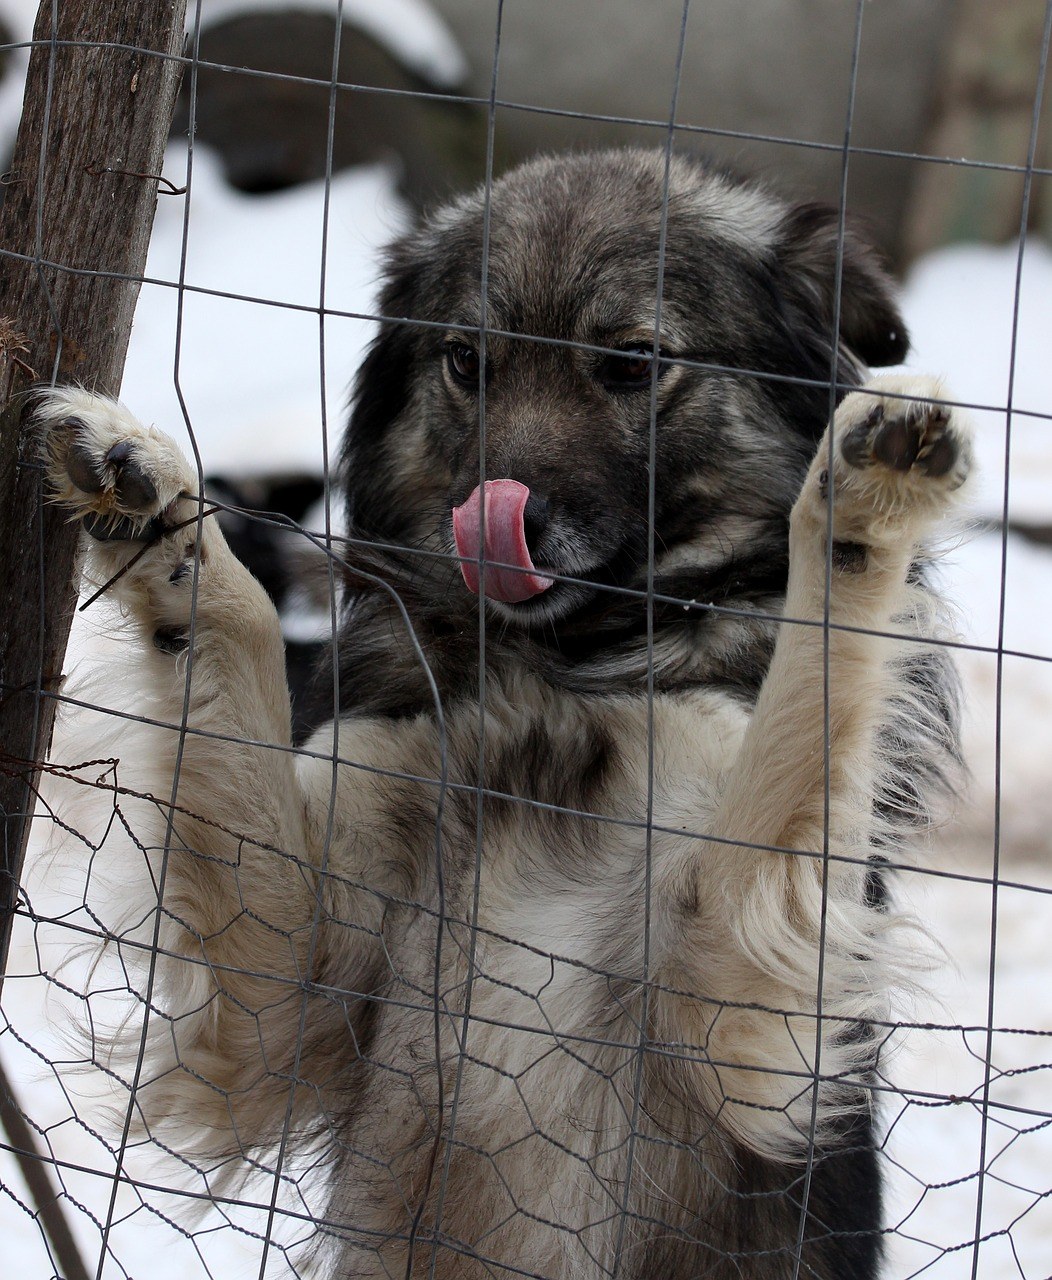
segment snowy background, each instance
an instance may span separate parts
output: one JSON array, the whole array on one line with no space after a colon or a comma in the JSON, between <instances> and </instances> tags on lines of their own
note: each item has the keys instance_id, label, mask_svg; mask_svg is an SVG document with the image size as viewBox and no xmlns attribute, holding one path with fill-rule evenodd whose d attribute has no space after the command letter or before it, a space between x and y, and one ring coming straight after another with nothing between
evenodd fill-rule
<instances>
[{"instance_id":1,"label":"snowy background","mask_svg":"<svg viewBox=\"0 0 1052 1280\"><path fill-rule=\"evenodd\" d=\"M1052 549L999 527L1005 506L1013 524L1052 527L1052 424L1052 251L1032 239L1024 246L960 246L936 252L914 266L904 286L904 310L915 342L910 368L944 374L951 396L975 408L983 479L970 526L946 542L941 567L945 588L959 608L960 663L967 688L967 747L972 781L960 811L949 819L922 868L902 876L902 893L940 946L904 1019L927 1026L900 1035L888 1071L900 1091L887 1095L890 1280L921 1274L939 1280L972 1275L980 1200L978 1274L983 1280L1040 1279L1052 1272L1052 869ZM164 426L189 447L190 430L208 471L320 470L326 446L338 434L349 380L369 334L378 248L408 220L387 168L351 170L334 177L326 225L322 184L261 196L240 196L225 185L210 154L195 149L189 201L162 195L122 393L140 417ZM57 954L45 933L18 921L0 1019L0 1056L26 1110L60 1163L79 1241L93 1270L100 1255L100 1223L112 1221L105 1275L245 1278L261 1273L261 1214L231 1210L191 1223L184 1203L162 1191L167 1177L154 1158L133 1152L129 1165L137 1180L110 1203L113 1158L92 1130L101 1124L91 1081L51 1066L76 1055L61 1038L69 1018L59 986L40 975L54 971ZM0 1149L0 1241L7 1274L46 1278L54 1273L15 1163ZM386 7L384 38L401 41L403 56L456 73L456 50L440 27L414 19L415 2ZM0 88L0 145L15 128L21 91L10 74ZM23 39L34 4L3 0L0 11ZM177 186L187 181L186 148L171 147L166 170ZM77 655L105 643L83 620L73 646ZM30 881L36 910L54 906L40 878ZM272 1250L264 1270L279 1275L284 1259ZM182 275L180 249L188 209L188 251ZM374 21L379 7L363 2L352 9ZM324 323L325 366L319 360L322 304L328 313ZM329 244L324 278L320 275L323 235Z\"/></svg>"}]
</instances>

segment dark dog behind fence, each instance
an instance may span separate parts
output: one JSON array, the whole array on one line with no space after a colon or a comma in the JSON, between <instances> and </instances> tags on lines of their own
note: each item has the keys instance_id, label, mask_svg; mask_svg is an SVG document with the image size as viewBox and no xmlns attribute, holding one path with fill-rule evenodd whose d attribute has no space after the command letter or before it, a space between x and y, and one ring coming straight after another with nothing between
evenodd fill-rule
<instances>
[{"instance_id":1,"label":"dark dog behind fence","mask_svg":"<svg viewBox=\"0 0 1052 1280\"><path fill-rule=\"evenodd\" d=\"M134 1166L135 1154L97 1139L94 1175L81 1168L83 1157L67 1155L62 1143L68 1131L79 1127L86 1138L96 1127L91 1107L77 1099L78 1077L66 1068L83 1059L83 1050L58 1051L20 1030L25 1025L15 1016L4 1025L6 1044L21 1039L24 1051L68 1091L67 1114L37 1110L33 1091L20 1083L17 1097L31 1129L36 1129L39 1157L67 1190L62 1201L83 1243L89 1270L131 1274L132 1263L122 1260L122 1246L144 1217L171 1224L172 1238L185 1242L192 1265L222 1270L225 1264L209 1255L217 1223L230 1223L228 1234L249 1242L249 1254L260 1268L279 1265L287 1246L312 1231L309 1180L301 1169L276 1170L252 1203L243 1204L224 1190L222 1177L189 1169L176 1158L166 1165L148 1160ZM996 1015L994 976L998 953L1011 955L1015 939L996 932L997 922L1015 896L1034 901L1036 913L1047 900L1046 880L1032 867L998 868L996 832L994 866L958 868L952 863L937 865L932 874L955 879L961 885L986 886L990 899L990 1000L985 1017L968 1026L947 1017L946 1034L963 1039L972 1054L986 1063L977 1093L967 1099L952 1092L911 1088L911 1080L893 1065L877 1088L893 1135L923 1108L975 1108L981 1113L980 1150L963 1156L959 1169L943 1167L943 1181L961 1179L971 1184L975 1218L974 1230L962 1228L942 1246L956 1250L956 1259L932 1241L930 1256L950 1269L933 1274L990 1274L987 1261L1000 1236L1015 1251L1014 1234L1032 1251L1018 1253L1017 1273L1028 1277L1044 1273L1032 1240L1048 1239L1049 1230L1039 1222L1047 1210L1047 1186L1025 1186L1015 1220L1001 1218L991 1224L982 1207L1003 1179L1000 1171L1007 1132L1018 1147L1037 1136L1048 1125L1047 1106L1041 1103L1040 1082L1043 1076L1040 1049L1032 1060L1002 1072L995 1067L996 1049L1010 1039L1041 1041L1049 1028L1038 1021L1009 1030ZM42 889L32 887L23 898L18 921L31 963L17 972L36 979L37 990L74 985L71 974L59 973L45 951L36 952L32 939L38 935L45 946L43 926L49 919L60 934L85 936L103 926L85 910L58 914L43 904ZM1039 93L1034 100L1034 128L1025 164L1005 165L1021 172L1026 184L1019 225L1026 229L1032 178L1046 176L1035 163ZM97 1202L83 1193L77 1180L89 1185L110 1177L114 1194L103 1198L102 1212L90 1207ZM16 1181L11 1182L6 1201L14 1222L21 1222L29 1208ZM675 134L676 145L692 145L705 137L704 122L691 121ZM839 149L845 183L855 154L850 117ZM908 1238L913 1232L910 1213L902 1212L888 1221L889 1234ZM918 1204L936 1178L908 1167L903 1176L916 1180ZM198 1223L183 1211L194 1202L214 1202L213 1215ZM112 771L104 761L80 776L112 786ZM274 527L269 517L247 515L248 527L263 530ZM1003 644L989 656L999 673L1006 659ZM499 99L499 64L494 61L492 98ZM864 41L866 20L859 5L857 36ZM655 139L668 130L667 122L652 121ZM325 356L330 369L340 358L330 349ZM68 1262L55 1265L60 1274L74 1274ZM1047 51L1047 32L1039 63L1042 75ZM89 1011L101 1019L98 996ZM1008 1078L1017 1082L1018 1092L1004 1089ZM916 1019L905 1015L900 1025L906 1029ZM25 1129L22 1137L9 1143L16 1148L25 1144ZM107 1068L102 1052L94 1066ZM289 1252L289 1265L296 1266L297 1253ZM120 978L110 983L120 993ZM267 1262L268 1252L280 1262ZM46 1257L42 1245L35 1256ZM1018 661L1042 658L1040 653Z\"/></svg>"}]
</instances>

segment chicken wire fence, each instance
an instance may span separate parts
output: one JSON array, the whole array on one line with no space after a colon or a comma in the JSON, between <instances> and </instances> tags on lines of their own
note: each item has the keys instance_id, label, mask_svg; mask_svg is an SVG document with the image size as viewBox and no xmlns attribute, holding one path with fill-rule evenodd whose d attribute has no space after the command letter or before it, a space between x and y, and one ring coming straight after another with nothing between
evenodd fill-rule
<instances>
[{"instance_id":1,"label":"chicken wire fence","mask_svg":"<svg viewBox=\"0 0 1052 1280\"><path fill-rule=\"evenodd\" d=\"M36 818L38 855L28 870L17 908L0 1031L3 1082L2 1211L9 1258L29 1276L309 1274L303 1243L328 1229L320 1191L336 1157L324 1141L302 1157L283 1139L273 1151L244 1153L255 1175L241 1188L227 1163L216 1167L137 1132L133 1123L144 1067L112 1059L105 1026L123 1022L135 1026L165 1017L154 997L150 950L160 913L116 937L93 884L95 862L111 831L118 828L146 857L147 847L127 816L118 758L69 758L59 730ZM1000 527L994 531L1002 579L996 644L940 641L981 663L993 692L992 833L979 858L956 860L948 850L899 870L907 895L928 884L920 914L944 913L929 926L953 963L961 933L982 939L982 999L965 1019L944 984L934 1007L922 995L895 1021L872 1028L882 1048L872 1090L880 1119L880 1155L889 1186L885 1223L889 1276L1042 1277L1052 1269L1052 1200L1048 1052L1052 1026L1046 992L1033 984L1030 967L1044 961L1051 881L1037 861L1001 858L1002 690L1007 670L1023 681L1046 669L1051 654L1014 648L1005 640L1005 572L1012 514L1006 462ZM842 140L833 144L718 129L677 117L676 91L692 70L685 55L688 32L699 17L683 4L669 114L661 120L550 110L598 126L630 125L647 131L665 152L702 147L717 134L781 148L815 147L840 156L841 214L847 203L850 165L860 155L1018 175L1022 182L1013 327L1017 322L1034 182L1049 175L1036 161L1051 8L1044 16L1042 47L1034 50L1032 108L1026 162L1016 165L943 155L899 154L855 145L853 109L868 7L859 0L843 73L849 87ZM351 376L331 335L345 321L396 323L399 318L335 307L326 292L328 258L339 252L331 225L335 104L347 96L427 99L428 90L385 90L344 81L336 75L311 81L329 91L325 176L317 190L317 297L310 305L252 293L235 299L243 307L298 311L314 329L319 429L326 460L338 429L328 414L330 384ZM200 294L235 295L187 275L187 245L195 214L195 90L201 70L234 77L245 70L200 58L198 13L185 56L189 133L185 173L167 196L183 229L177 272L164 279L148 276L145 287L174 290L180 305L170 349L173 386L180 387L185 302ZM335 497L324 488L324 518L316 527L269 514L236 483L212 488L211 510L227 512L240 547L257 534L280 528L285 545L298 536L338 567L345 553L333 527ZM501 97L503 4L493 5L492 74L488 96L444 95L484 114L485 194L494 179L499 112L546 110ZM48 773L97 793L109 815L100 831L76 830L48 800ZM1047 423L1047 414L1013 405L1014 364L1001 402L967 406L1001 413L1006 461L1017 415ZM90 710L118 717L97 685L56 695L69 721ZM446 1173L439 1140L450 1144L456 1127L456 1090L440 1107L431 1173L439 1184ZM467 948L467 988L479 976L470 921L443 921L449 945ZM554 1027L536 995L537 1035L546 1027L553 1051L580 1052L572 1029ZM462 1028L461 1060L470 1061L469 1013L444 1012L437 989L416 995ZM478 1274L538 1274L491 1258L477 1248ZM197 447L194 404L180 395L186 435L208 468L207 444ZM89 625L75 642L77 655L105 649L111 641ZM113 944L102 962L68 958L101 940ZM420 1189L407 1197L406 1234L419 1230ZM799 1249L777 1274L804 1275ZM72 859L43 852L59 833ZM496 799L478 787L479 824ZM31 554L18 570L31 582L38 569ZM340 21L336 22L332 66L340 67ZM180 744L189 730L185 719L168 727ZM445 759L430 782L448 787ZM336 618L332 596L321 613ZM178 777L170 803L179 812ZM265 541L262 568L276 543ZM809 1163L801 1175L805 1203Z\"/></svg>"}]
</instances>

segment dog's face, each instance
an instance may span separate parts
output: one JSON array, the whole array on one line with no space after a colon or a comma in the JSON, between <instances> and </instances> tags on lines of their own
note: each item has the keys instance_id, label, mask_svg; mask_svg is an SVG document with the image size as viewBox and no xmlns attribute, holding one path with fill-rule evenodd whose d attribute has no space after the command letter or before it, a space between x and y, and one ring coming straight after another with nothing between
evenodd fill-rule
<instances>
[{"instance_id":1,"label":"dog's face","mask_svg":"<svg viewBox=\"0 0 1052 1280\"><path fill-rule=\"evenodd\" d=\"M502 621L559 624L609 608L609 588L644 585L652 543L657 582L690 573L723 571L774 528L784 541L784 522L831 405L835 317L839 318L838 382L856 383L863 365L897 362L907 350L905 332L877 258L849 233L841 236L834 210L791 208L756 189L678 159L667 174L662 154L630 151L536 161L495 183L488 203L479 193L441 212L393 249L380 308L385 316L409 321L384 324L359 377L344 463L353 525L370 539L448 553L448 562L422 561L421 572L436 592L468 604L479 591Z\"/></svg>"}]
</instances>

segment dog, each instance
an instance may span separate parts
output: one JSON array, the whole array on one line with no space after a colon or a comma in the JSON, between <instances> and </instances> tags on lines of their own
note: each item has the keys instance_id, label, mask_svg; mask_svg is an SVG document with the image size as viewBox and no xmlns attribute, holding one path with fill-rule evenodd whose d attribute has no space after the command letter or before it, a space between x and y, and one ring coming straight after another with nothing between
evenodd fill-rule
<instances>
[{"instance_id":1,"label":"dog","mask_svg":"<svg viewBox=\"0 0 1052 1280\"><path fill-rule=\"evenodd\" d=\"M126 924L109 930L111 948L147 921L155 959L136 1105L144 1130L210 1171L313 1160L323 1198L313 1208L322 1273L339 1277L484 1276L874 1280L880 1269L882 1231L876 1105L890 1005L910 948L885 868L923 828L957 764L954 672L933 636L941 604L929 581L926 546L964 494L971 469L970 429L934 379L868 373L904 358L909 339L877 253L829 208L795 204L692 159L628 150L536 159L429 217L389 251L378 334L358 374L338 479L348 503L348 539L316 539L340 591L339 623L299 715L310 730L293 750L281 633L271 600L229 549L178 447L116 402L70 386L43 393L37 408L53 499L86 524L86 575L119 602L133 629L121 675L140 720L116 722L114 791L121 803Z\"/></svg>"}]
</instances>

